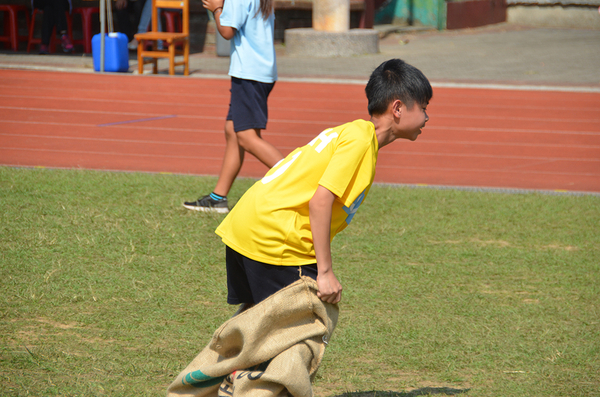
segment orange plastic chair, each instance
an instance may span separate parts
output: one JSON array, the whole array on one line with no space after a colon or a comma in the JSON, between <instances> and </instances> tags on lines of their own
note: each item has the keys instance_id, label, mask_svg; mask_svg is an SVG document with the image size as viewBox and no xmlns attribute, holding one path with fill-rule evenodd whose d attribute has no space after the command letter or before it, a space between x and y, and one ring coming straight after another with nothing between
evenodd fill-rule
<instances>
[{"instance_id":1,"label":"orange plastic chair","mask_svg":"<svg viewBox=\"0 0 600 397\"><path fill-rule=\"evenodd\" d=\"M189 75L189 0L152 0L152 31L133 35L138 42L137 56L138 55L138 73L143 75L144 65L149 64L154 65L152 70L154 74L158 74L158 59L169 58L169 75L175 75L175 66L184 66L184 75ZM167 9L181 9L182 32L158 32L158 8ZM158 40L163 42L163 50L157 50ZM152 50L146 50L145 48L147 43L152 43ZM176 56L183 56L183 60L179 61L174 60ZM183 48L181 49L176 48L180 43Z\"/></svg>"}]
</instances>

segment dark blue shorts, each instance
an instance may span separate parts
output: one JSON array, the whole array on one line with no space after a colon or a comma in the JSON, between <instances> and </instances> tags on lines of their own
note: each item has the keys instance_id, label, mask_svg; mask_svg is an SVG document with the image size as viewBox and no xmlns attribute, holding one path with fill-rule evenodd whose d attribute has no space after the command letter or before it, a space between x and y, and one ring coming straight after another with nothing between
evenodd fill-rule
<instances>
[{"instance_id":1,"label":"dark blue shorts","mask_svg":"<svg viewBox=\"0 0 600 397\"><path fill-rule=\"evenodd\" d=\"M275 83L266 83L250 80L246 80L232 77L230 93L231 91L229 111L226 119L233 121L235 132L251 129L265 129L267 124L268 116L267 99Z\"/></svg>"},{"instance_id":2,"label":"dark blue shorts","mask_svg":"<svg viewBox=\"0 0 600 397\"><path fill-rule=\"evenodd\" d=\"M316 280L318 272L316 264L297 266L275 266L252 260L240 254L227 246L226 251L227 282L228 290L228 294L227 303L232 304L252 303L256 304L278 291L300 279L300 274L310 277Z\"/></svg>"}]
</instances>

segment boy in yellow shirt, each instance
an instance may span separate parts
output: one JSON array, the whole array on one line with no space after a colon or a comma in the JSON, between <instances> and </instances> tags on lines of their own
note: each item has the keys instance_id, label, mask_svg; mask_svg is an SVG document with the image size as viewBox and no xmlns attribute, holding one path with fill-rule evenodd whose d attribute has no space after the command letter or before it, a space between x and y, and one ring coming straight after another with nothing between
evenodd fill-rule
<instances>
[{"instance_id":1,"label":"boy in yellow shirt","mask_svg":"<svg viewBox=\"0 0 600 397\"><path fill-rule=\"evenodd\" d=\"M318 297L325 302L337 303L341 300L342 286L333 271L330 243L335 235L347 226L366 197L373 182L378 151L397 139L416 140L428 119L426 108L432 96L432 89L428 80L419 70L399 59L392 59L383 63L372 73L365 89L368 101L369 121L358 120L323 131L308 144L295 150L277 164L260 180L247 191L216 230L226 245L228 303L249 307L299 279L300 274L315 279L319 288Z\"/></svg>"}]
</instances>

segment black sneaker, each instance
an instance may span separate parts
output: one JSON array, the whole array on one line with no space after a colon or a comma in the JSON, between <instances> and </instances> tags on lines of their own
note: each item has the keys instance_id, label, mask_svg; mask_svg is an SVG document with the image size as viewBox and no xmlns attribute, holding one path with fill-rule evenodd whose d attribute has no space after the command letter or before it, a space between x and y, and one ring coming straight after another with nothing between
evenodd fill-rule
<instances>
[{"instance_id":1,"label":"black sneaker","mask_svg":"<svg viewBox=\"0 0 600 397\"><path fill-rule=\"evenodd\" d=\"M199 200L192 202L184 202L183 206L188 209L197 211L208 212L222 213L224 214L229 212L227 197L219 200L214 199L209 195L197 199Z\"/></svg>"}]
</instances>

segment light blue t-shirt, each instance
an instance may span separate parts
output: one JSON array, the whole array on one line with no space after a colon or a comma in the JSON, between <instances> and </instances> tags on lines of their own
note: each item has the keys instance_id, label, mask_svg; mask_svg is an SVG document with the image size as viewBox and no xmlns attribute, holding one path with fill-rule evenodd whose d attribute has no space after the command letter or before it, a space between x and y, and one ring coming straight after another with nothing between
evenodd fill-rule
<instances>
[{"instance_id":1,"label":"light blue t-shirt","mask_svg":"<svg viewBox=\"0 0 600 397\"><path fill-rule=\"evenodd\" d=\"M230 64L229 75L237 78L257 81L265 83L274 83L277 79L277 71L274 44L274 12L265 20L260 12L260 0L225 0L220 20L222 26L228 26L236 29L236 33L231 40Z\"/></svg>"}]
</instances>

